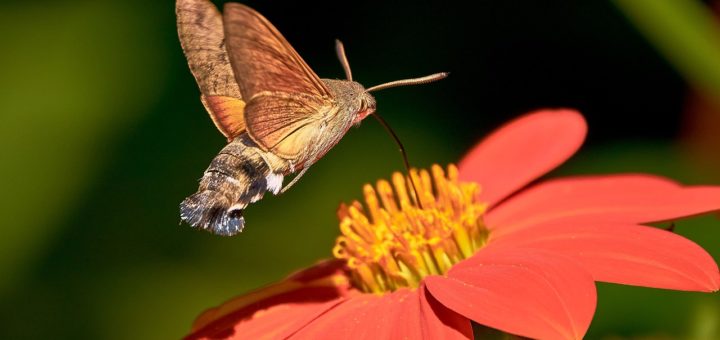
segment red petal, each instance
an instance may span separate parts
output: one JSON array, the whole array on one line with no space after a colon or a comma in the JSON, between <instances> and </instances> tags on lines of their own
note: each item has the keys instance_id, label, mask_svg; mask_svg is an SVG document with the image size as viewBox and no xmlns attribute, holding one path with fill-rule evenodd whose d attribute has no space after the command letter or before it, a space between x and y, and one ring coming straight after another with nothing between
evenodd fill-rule
<instances>
[{"instance_id":1,"label":"red petal","mask_svg":"<svg viewBox=\"0 0 720 340\"><path fill-rule=\"evenodd\" d=\"M346 300L304 327L294 334L292 338L301 339L322 339L343 338L356 334L355 332L367 330L372 327L381 327L386 330L387 324L380 319L381 323L376 325L366 324L360 321L366 318L369 310L376 314L381 307L387 306L387 310L382 313L390 319L394 317L390 307L394 305L390 301L395 299L399 294L408 294L404 291L393 295L387 295L384 300L383 297L370 294L361 294L354 298Z\"/></svg>"},{"instance_id":2,"label":"red petal","mask_svg":"<svg viewBox=\"0 0 720 340\"><path fill-rule=\"evenodd\" d=\"M581 262L583 267L598 281L667 289L698 291L716 291L720 289L720 273L717 265L709 254L699 246L686 238L667 231L651 227L632 225L588 225L564 224L525 229L494 240L490 245L501 247L527 247L538 248L560 252Z\"/></svg>"},{"instance_id":3,"label":"red petal","mask_svg":"<svg viewBox=\"0 0 720 340\"><path fill-rule=\"evenodd\" d=\"M492 237L497 237L527 227L545 224L551 221L597 222L608 221L630 224L635 224L669 220L720 210L720 187L699 186L691 187L682 187L672 181L659 177L647 175L604 175L567 178L549 181L530 188L521 193L488 212L485 220L489 228L493 230Z\"/></svg>"},{"instance_id":4,"label":"red petal","mask_svg":"<svg viewBox=\"0 0 720 340\"><path fill-rule=\"evenodd\" d=\"M469 320L451 311L439 304L434 300L426 301L425 296L425 289L414 290L403 289L381 296L369 294L358 296L339 305L298 332L294 337L301 339L337 339L341 338L346 339L472 339L472 330Z\"/></svg>"},{"instance_id":5,"label":"red petal","mask_svg":"<svg viewBox=\"0 0 720 340\"><path fill-rule=\"evenodd\" d=\"M280 282L233 299L224 303L201 314L194 323L192 333L185 339L252 338L274 336L281 338L293 333L323 313L357 292L350 289L348 279L338 261L326 261L299 272Z\"/></svg>"},{"instance_id":6,"label":"red petal","mask_svg":"<svg viewBox=\"0 0 720 340\"><path fill-rule=\"evenodd\" d=\"M507 124L487 137L469 152L459 164L460 179L479 183L482 189L480 198L491 206L564 162L578 150L586 135L587 127L583 118L578 112L571 110L543 110L523 116Z\"/></svg>"},{"instance_id":7,"label":"red petal","mask_svg":"<svg viewBox=\"0 0 720 340\"><path fill-rule=\"evenodd\" d=\"M578 263L564 256L543 251L490 249L485 247L471 258L458 264L448 272L447 277L433 276L425 279L430 293L442 304L458 313L486 326L510 333L532 338L553 339L581 339L589 327L596 304L596 295L594 283L590 274L581 268Z\"/></svg>"},{"instance_id":8,"label":"red petal","mask_svg":"<svg viewBox=\"0 0 720 340\"><path fill-rule=\"evenodd\" d=\"M272 338L285 338L303 327L347 298L337 296L337 292L329 288L301 288L288 293L277 295L258 303L250 305L223 316L195 331L184 339L249 339Z\"/></svg>"},{"instance_id":9,"label":"red petal","mask_svg":"<svg viewBox=\"0 0 720 340\"><path fill-rule=\"evenodd\" d=\"M473 333L470 321L465 317L447 308L433 297L428 291L424 283L421 288L420 297L421 316L420 325L425 339L473 339Z\"/></svg>"}]
</instances>

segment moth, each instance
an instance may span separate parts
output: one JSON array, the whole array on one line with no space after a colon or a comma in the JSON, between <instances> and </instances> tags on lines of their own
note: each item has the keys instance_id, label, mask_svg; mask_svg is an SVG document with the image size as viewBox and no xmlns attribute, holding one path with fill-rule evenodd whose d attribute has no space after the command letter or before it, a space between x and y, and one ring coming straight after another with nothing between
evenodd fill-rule
<instances>
[{"instance_id":1,"label":"moth","mask_svg":"<svg viewBox=\"0 0 720 340\"><path fill-rule=\"evenodd\" d=\"M206 230L219 235L230 236L242 231L245 223L243 212L248 205L261 199L266 192L276 194L284 192L299 180L312 165L326 154L345 134L349 128L375 112L376 102L370 92L396 86L426 83L447 77L446 72L419 78L395 81L368 88L352 80L352 76L342 43L336 40L336 52L345 72L346 80L320 79L272 24L255 10L238 3L225 3L222 14L209 0L177 0L176 9L178 32L182 48L201 92L201 100L216 127L227 138L228 143L211 162L200 181L198 191L185 199L180 205L181 219L194 227ZM283 177L297 172L293 180L283 187Z\"/></svg>"}]
</instances>

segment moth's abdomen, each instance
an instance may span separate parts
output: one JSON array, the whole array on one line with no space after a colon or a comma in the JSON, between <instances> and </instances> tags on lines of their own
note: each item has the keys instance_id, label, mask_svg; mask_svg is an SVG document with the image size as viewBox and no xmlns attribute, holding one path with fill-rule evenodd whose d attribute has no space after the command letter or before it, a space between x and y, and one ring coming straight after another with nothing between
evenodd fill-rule
<instances>
[{"instance_id":1,"label":"moth's abdomen","mask_svg":"<svg viewBox=\"0 0 720 340\"><path fill-rule=\"evenodd\" d=\"M198 191L184 200L180 205L181 219L194 227L204 229L223 236L231 236L242 231L245 223L243 211L247 205L261 199L267 190L275 194L281 189L283 175L270 167L262 156L263 151L258 148L246 135L241 135L222 149L218 155L213 160L201 179Z\"/></svg>"}]
</instances>

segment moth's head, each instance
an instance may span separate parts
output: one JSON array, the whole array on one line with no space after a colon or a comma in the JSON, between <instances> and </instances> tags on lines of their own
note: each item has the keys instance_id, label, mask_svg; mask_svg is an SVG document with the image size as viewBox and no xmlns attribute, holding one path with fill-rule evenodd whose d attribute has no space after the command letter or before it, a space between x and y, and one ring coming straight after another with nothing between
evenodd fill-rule
<instances>
[{"instance_id":1,"label":"moth's head","mask_svg":"<svg viewBox=\"0 0 720 340\"><path fill-rule=\"evenodd\" d=\"M369 115L375 112L376 106L376 102L373 96L358 82L346 80L321 79L333 94L338 107L342 108L343 112L351 116L353 124L357 124Z\"/></svg>"}]
</instances>

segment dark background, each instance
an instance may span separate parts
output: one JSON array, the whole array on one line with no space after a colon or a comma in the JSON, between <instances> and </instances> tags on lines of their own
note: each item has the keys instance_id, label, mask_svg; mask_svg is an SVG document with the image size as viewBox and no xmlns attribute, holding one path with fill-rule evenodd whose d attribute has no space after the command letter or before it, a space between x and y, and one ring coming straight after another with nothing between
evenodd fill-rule
<instances>
[{"instance_id":1,"label":"dark background","mask_svg":"<svg viewBox=\"0 0 720 340\"><path fill-rule=\"evenodd\" d=\"M197 180L224 142L205 112L177 39L173 1L5 1L0 4L0 65L0 137L3 185L0 248L0 338L158 339L182 337L199 311L329 256L337 231L335 211L339 203L359 198L362 185L403 169L394 143L372 119L353 130L286 195L266 198L246 211L247 230L235 238L220 238L179 224L178 203L197 189ZM502 1L390 1L321 3L310 1L247 1L274 24L322 78L344 78L332 44L336 37L344 41L355 79L366 85L449 70L450 78L431 85L377 92L378 110L402 138L414 166L424 167L456 161L487 132L522 113L539 108L570 107L583 111L590 125L589 139L582 151L553 175L622 172L653 172L688 183L720 184L715 163L720 146L711 142L695 143L694 130L701 121L706 134L720 131L720 126L705 123L714 110L694 110L692 88L610 1ZM720 300L718 294L683 293L600 284L598 310L588 338L602 337L720 335ZM678 223L677 231L704 246L717 260L720 255L720 221L709 217Z\"/></svg>"}]
</instances>

